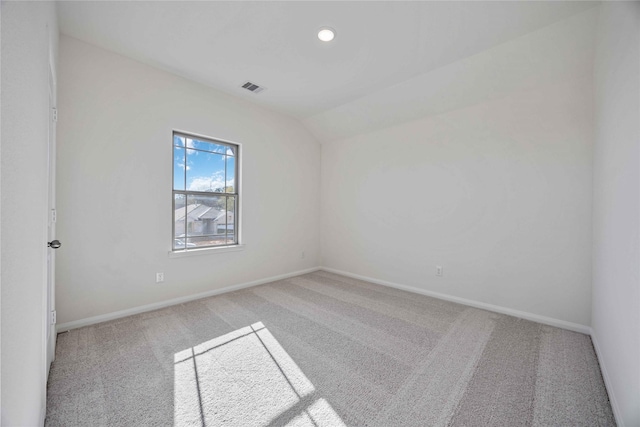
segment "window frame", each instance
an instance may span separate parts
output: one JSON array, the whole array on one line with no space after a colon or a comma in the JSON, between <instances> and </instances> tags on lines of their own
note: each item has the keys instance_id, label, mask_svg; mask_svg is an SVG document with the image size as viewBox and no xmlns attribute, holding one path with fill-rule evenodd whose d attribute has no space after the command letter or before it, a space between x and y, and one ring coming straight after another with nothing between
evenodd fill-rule
<instances>
[{"instance_id":1,"label":"window frame","mask_svg":"<svg viewBox=\"0 0 640 427\"><path fill-rule=\"evenodd\" d=\"M241 176L242 144L235 142L175 129L172 131L171 144L172 174L171 180L172 216L170 255L203 253L204 252L225 252L231 250L239 250L243 248L241 229ZM185 138L185 163L187 150L186 139L194 139L204 142L220 145L229 146L235 149L235 164L233 192L193 191L187 190L187 172L185 166L184 175L184 190L175 190L175 140L176 136ZM206 197L221 196L228 200L229 195L235 197L233 230L234 243L228 243L229 234L225 234L225 244L188 247L187 214L185 219L184 247L175 247L175 241L182 238L176 237L176 224L175 220L176 212L176 194L183 194L185 198L185 206L188 206L188 196L202 196ZM207 150L195 149L206 152Z\"/></svg>"}]
</instances>

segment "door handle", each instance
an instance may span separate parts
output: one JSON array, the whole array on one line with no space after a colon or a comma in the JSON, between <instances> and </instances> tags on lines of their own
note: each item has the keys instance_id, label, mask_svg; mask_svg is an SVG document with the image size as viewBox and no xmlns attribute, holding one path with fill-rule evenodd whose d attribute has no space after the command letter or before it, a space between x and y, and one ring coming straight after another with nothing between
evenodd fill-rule
<instances>
[{"instance_id":1,"label":"door handle","mask_svg":"<svg viewBox=\"0 0 640 427\"><path fill-rule=\"evenodd\" d=\"M61 247L61 242L58 240L54 240L50 242L48 242L48 247L50 247L53 249L57 249Z\"/></svg>"}]
</instances>

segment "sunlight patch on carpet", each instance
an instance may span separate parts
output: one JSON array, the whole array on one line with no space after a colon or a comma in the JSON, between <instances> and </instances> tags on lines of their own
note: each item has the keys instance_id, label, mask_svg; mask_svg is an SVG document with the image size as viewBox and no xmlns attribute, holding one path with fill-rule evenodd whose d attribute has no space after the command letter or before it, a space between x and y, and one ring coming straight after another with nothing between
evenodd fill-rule
<instances>
[{"instance_id":1,"label":"sunlight patch on carpet","mask_svg":"<svg viewBox=\"0 0 640 427\"><path fill-rule=\"evenodd\" d=\"M179 352L174 355L174 426L219 425L267 426L274 425L317 426L344 426L343 422L327 401L317 395L315 388L295 362L262 323L259 322Z\"/></svg>"}]
</instances>

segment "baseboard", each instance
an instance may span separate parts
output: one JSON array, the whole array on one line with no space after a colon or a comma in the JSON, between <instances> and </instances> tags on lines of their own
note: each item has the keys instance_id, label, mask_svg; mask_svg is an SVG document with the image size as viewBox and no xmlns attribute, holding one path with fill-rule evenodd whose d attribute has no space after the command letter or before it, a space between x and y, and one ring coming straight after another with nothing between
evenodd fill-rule
<instances>
[{"instance_id":1,"label":"baseboard","mask_svg":"<svg viewBox=\"0 0 640 427\"><path fill-rule=\"evenodd\" d=\"M57 333L62 332L99 323L163 308L203 298L226 293L238 290L300 275L320 270L320 266L307 269L293 272L230 286L201 293L186 296L123 310L64 323L57 325Z\"/></svg>"},{"instance_id":2,"label":"baseboard","mask_svg":"<svg viewBox=\"0 0 640 427\"><path fill-rule=\"evenodd\" d=\"M589 335L591 332L591 328L587 326L522 311L463 298L417 288L364 276L326 267L321 267L320 270L326 271L361 280L406 291L436 298L461 304L516 317L556 327Z\"/></svg>"},{"instance_id":3,"label":"baseboard","mask_svg":"<svg viewBox=\"0 0 640 427\"><path fill-rule=\"evenodd\" d=\"M595 333L591 327L590 329L591 333L590 333L592 341L604 380L605 385L609 398L614 416L616 422L619 427L625 427L617 401L614 393L609 375L606 367L603 362L602 354L601 349L598 343L597 337Z\"/></svg>"},{"instance_id":4,"label":"baseboard","mask_svg":"<svg viewBox=\"0 0 640 427\"><path fill-rule=\"evenodd\" d=\"M326 267L313 267L313 268L297 271L213 290L201 293L186 296L105 314L82 319L57 325L57 333L141 313L155 310L203 298L226 293L270 282L284 279L316 271L321 270L402 290L432 297L465 305L509 315L560 328L591 335L591 328L587 326L513 309L440 293L421 289L335 269Z\"/></svg>"}]
</instances>

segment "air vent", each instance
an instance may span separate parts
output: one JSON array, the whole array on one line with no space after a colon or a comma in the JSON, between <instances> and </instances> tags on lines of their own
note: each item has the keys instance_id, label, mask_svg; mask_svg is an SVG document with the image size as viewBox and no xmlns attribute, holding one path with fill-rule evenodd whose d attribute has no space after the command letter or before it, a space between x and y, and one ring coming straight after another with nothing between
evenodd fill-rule
<instances>
[{"instance_id":1,"label":"air vent","mask_svg":"<svg viewBox=\"0 0 640 427\"><path fill-rule=\"evenodd\" d=\"M258 93L266 89L266 88L263 87L249 81L245 82L241 87L250 91L254 93Z\"/></svg>"}]
</instances>

